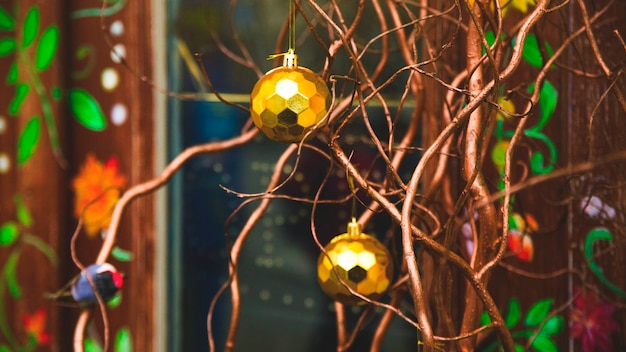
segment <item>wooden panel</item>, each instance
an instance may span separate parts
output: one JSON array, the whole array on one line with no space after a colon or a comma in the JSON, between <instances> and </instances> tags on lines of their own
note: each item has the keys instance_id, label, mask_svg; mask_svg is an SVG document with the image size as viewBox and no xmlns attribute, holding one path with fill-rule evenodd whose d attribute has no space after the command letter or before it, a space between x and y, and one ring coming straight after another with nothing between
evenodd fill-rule
<instances>
[{"instance_id":1,"label":"wooden panel","mask_svg":"<svg viewBox=\"0 0 626 352\"><path fill-rule=\"evenodd\" d=\"M126 180L125 188L153 176L153 143L152 88L138 77L152 73L150 20L137 21L150 11L150 1L110 1L104 20L106 30L101 30L99 2L69 1L17 1L1 0L0 5L4 13L0 37L4 44L15 40L15 48L6 50L0 57L0 155L0 222L3 232L0 248L0 264L9 275L3 274L0 285L0 345L16 350L28 343L30 333L42 350L66 351L71 349L74 325L79 309L62 307L43 296L60 288L78 272L70 257L70 238L77 222L74 211L73 179L79 174L88 154L103 164L112 158L118 160L119 172ZM153 201L148 197L137 201L126 211L118 246L132 254L131 262L110 259L128 278L121 306L109 311L111 338L123 327L128 327L136 350L153 350L153 282L154 254ZM102 242L99 235L89 236L83 231L77 241L77 258L85 265L92 263ZM94 115L76 113L80 108L71 98L78 90L88 106L102 112L102 120L94 119ZM126 53L127 66L113 60L107 38L113 46ZM17 79L9 79L12 63L17 63ZM20 209L27 209L33 224L24 216L20 217ZM23 100L19 100L20 90L28 92ZM103 83L104 75L109 75L109 81ZM95 331L102 335L102 325ZM23 319L30 316L31 324Z\"/></svg>"},{"instance_id":2,"label":"wooden panel","mask_svg":"<svg viewBox=\"0 0 626 352\"><path fill-rule=\"evenodd\" d=\"M149 17L150 1L113 1L109 9L120 8L101 19L98 15L72 19L69 24L73 29L71 39L72 67L84 69L83 75L72 80L71 87L83 89L96 97L107 119L107 128L102 131L89 130L73 122L73 157L77 166L83 163L87 154L93 153L103 162L112 157L119 159L119 170L126 178L126 188L152 177L154 164L153 142L152 87L142 81L143 76L150 77L152 70L150 27ZM137 200L126 210L117 239L117 246L132 253L132 262L121 262L112 257L108 260L127 275L122 306L109 311L111 338L122 328L129 327L135 350L154 351L153 336L154 254L153 203L151 196ZM85 265L93 262L102 242L97 238L82 236L79 242L80 257ZM70 7L74 14L88 6L82 1L72 1ZM86 58L78 55L85 47L88 51ZM105 80L108 74L115 78L109 84ZM123 61L119 60L118 55L123 56ZM100 32L102 19L104 26Z\"/></svg>"}]
</instances>

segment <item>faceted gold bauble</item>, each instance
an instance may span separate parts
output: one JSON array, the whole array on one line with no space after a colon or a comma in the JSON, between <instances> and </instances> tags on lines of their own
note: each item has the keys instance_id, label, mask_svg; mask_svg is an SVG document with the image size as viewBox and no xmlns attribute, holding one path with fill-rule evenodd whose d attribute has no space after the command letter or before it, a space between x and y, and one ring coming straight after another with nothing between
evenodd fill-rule
<instances>
[{"instance_id":1,"label":"faceted gold bauble","mask_svg":"<svg viewBox=\"0 0 626 352\"><path fill-rule=\"evenodd\" d=\"M379 299L386 291L393 277L393 262L390 254L386 247L374 237L360 232L360 226L354 221L348 225L348 232L335 237L324 247L328 256L321 253L318 259L318 280L322 290L334 300L350 305L359 305L367 303L351 293L341 282L335 273L334 267L339 276L352 289L362 295L374 300Z\"/></svg>"},{"instance_id":2,"label":"faceted gold bauble","mask_svg":"<svg viewBox=\"0 0 626 352\"><path fill-rule=\"evenodd\" d=\"M300 142L311 129L324 118L330 106L331 97L327 85L319 76L309 69L296 66L289 67L285 66L276 68L266 73L255 85L251 94L251 113L254 124L271 139L281 142Z\"/></svg>"}]
</instances>

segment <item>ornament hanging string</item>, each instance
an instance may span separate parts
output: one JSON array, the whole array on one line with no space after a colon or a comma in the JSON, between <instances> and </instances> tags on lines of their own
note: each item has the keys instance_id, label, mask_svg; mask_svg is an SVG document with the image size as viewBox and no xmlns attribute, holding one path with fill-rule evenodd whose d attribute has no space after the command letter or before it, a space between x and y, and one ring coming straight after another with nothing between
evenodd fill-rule
<instances>
[{"instance_id":1,"label":"ornament hanging string","mask_svg":"<svg viewBox=\"0 0 626 352\"><path fill-rule=\"evenodd\" d=\"M352 202L351 217L354 222L356 218L356 188L353 177L349 174L347 174L347 179L350 189L352 193Z\"/></svg>"},{"instance_id":2,"label":"ornament hanging string","mask_svg":"<svg viewBox=\"0 0 626 352\"><path fill-rule=\"evenodd\" d=\"M296 18L296 8L294 2L296 0L289 0L289 8L288 29L289 31L288 36L288 52L295 52L296 46L296 24L295 26Z\"/></svg>"},{"instance_id":3,"label":"ornament hanging string","mask_svg":"<svg viewBox=\"0 0 626 352\"><path fill-rule=\"evenodd\" d=\"M277 54L272 54L268 56L267 60L272 60L281 57L287 56L292 57L295 55L296 43L296 7L294 1L296 0L289 0L288 28L288 49L286 52Z\"/></svg>"}]
</instances>

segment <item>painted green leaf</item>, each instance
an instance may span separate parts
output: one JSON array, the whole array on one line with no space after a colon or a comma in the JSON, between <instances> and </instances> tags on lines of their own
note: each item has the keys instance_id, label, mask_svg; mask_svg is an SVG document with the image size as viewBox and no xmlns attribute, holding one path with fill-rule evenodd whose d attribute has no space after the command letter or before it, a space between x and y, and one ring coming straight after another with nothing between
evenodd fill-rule
<instances>
[{"instance_id":1,"label":"painted green leaf","mask_svg":"<svg viewBox=\"0 0 626 352\"><path fill-rule=\"evenodd\" d=\"M60 87L56 86L51 89L51 95L53 99L57 101L61 99L63 95L62 89Z\"/></svg>"},{"instance_id":2,"label":"painted green leaf","mask_svg":"<svg viewBox=\"0 0 626 352\"><path fill-rule=\"evenodd\" d=\"M491 323L491 319L487 312L486 311L482 313L480 319L481 326L483 326L487 325Z\"/></svg>"},{"instance_id":3,"label":"painted green leaf","mask_svg":"<svg viewBox=\"0 0 626 352\"><path fill-rule=\"evenodd\" d=\"M18 224L12 221L5 222L0 228L0 246L5 247L9 246L14 243L17 238L19 234L19 228Z\"/></svg>"},{"instance_id":4,"label":"painted green leaf","mask_svg":"<svg viewBox=\"0 0 626 352\"><path fill-rule=\"evenodd\" d=\"M545 81L541 88L539 99L539 105L541 112L540 120L532 127L529 129L536 131L540 131L548 123L552 116L556 108L557 103L558 99L558 93L556 89L549 81ZM535 88L534 83L528 87L528 93L532 93Z\"/></svg>"},{"instance_id":5,"label":"painted green leaf","mask_svg":"<svg viewBox=\"0 0 626 352\"><path fill-rule=\"evenodd\" d=\"M17 249L12 251L5 263L5 277L7 286L12 297L17 299L21 297L21 290L19 285L17 281L16 272L17 265L21 250Z\"/></svg>"},{"instance_id":6,"label":"painted green leaf","mask_svg":"<svg viewBox=\"0 0 626 352\"><path fill-rule=\"evenodd\" d=\"M528 129L523 132L526 136L540 140L544 142L549 151L549 159L548 164L544 166L545 163L543 154L538 151L533 152L531 156L531 169L534 174L544 174L549 172L553 170L558 156L558 152L556 146L552 140L547 136L541 132L537 131L533 129Z\"/></svg>"},{"instance_id":7,"label":"painted green leaf","mask_svg":"<svg viewBox=\"0 0 626 352\"><path fill-rule=\"evenodd\" d=\"M127 262L132 261L133 257L133 254L129 251L123 249L116 245L112 250L111 255L116 259L123 262Z\"/></svg>"},{"instance_id":8,"label":"painted green leaf","mask_svg":"<svg viewBox=\"0 0 626 352\"><path fill-rule=\"evenodd\" d=\"M554 316L548 319L548 320L543 326L540 333L541 334L548 336L556 335L560 333L563 329L564 323L564 318L560 316Z\"/></svg>"},{"instance_id":9,"label":"painted green leaf","mask_svg":"<svg viewBox=\"0 0 626 352\"><path fill-rule=\"evenodd\" d=\"M530 165L531 163L531 169L534 174L546 174L554 170L554 163L551 163L545 166L545 160L544 155L540 152L533 152L531 155Z\"/></svg>"},{"instance_id":10,"label":"painted green leaf","mask_svg":"<svg viewBox=\"0 0 626 352\"><path fill-rule=\"evenodd\" d=\"M531 347L535 350L539 352L558 352L558 349L555 343L548 337L542 335L538 335L531 343Z\"/></svg>"},{"instance_id":11,"label":"painted green leaf","mask_svg":"<svg viewBox=\"0 0 626 352\"><path fill-rule=\"evenodd\" d=\"M521 310L519 300L516 298L512 298L509 302L508 310L506 315L505 322L506 326L510 329L514 327L520 320L521 316Z\"/></svg>"},{"instance_id":12,"label":"painted green leaf","mask_svg":"<svg viewBox=\"0 0 626 352\"><path fill-rule=\"evenodd\" d=\"M0 352L11 352L11 350L5 345L0 345Z\"/></svg>"},{"instance_id":13,"label":"painted green leaf","mask_svg":"<svg viewBox=\"0 0 626 352\"><path fill-rule=\"evenodd\" d=\"M23 39L22 45L25 49L33 42L39 30L39 10L37 6L32 6L28 11L25 17L23 27Z\"/></svg>"},{"instance_id":14,"label":"painted green leaf","mask_svg":"<svg viewBox=\"0 0 626 352\"><path fill-rule=\"evenodd\" d=\"M59 39L59 31L57 26L51 25L42 33L41 39L37 48L36 56L36 60L35 67L40 71L44 71L49 67L53 60L57 50Z\"/></svg>"},{"instance_id":15,"label":"painted green leaf","mask_svg":"<svg viewBox=\"0 0 626 352\"><path fill-rule=\"evenodd\" d=\"M132 352L132 341L130 331L127 327L123 327L117 332L115 340L115 347L114 352Z\"/></svg>"},{"instance_id":16,"label":"painted green leaf","mask_svg":"<svg viewBox=\"0 0 626 352\"><path fill-rule=\"evenodd\" d=\"M558 99L558 93L556 89L549 81L545 81L541 88L540 94L540 98L539 102L541 109L541 118L540 122L544 122L540 126L539 122L534 128L542 128L550 119L555 111Z\"/></svg>"},{"instance_id":17,"label":"painted green leaf","mask_svg":"<svg viewBox=\"0 0 626 352\"><path fill-rule=\"evenodd\" d=\"M529 34L526 38L522 54L523 59L527 62L534 67L542 67L543 61L541 53L539 47L538 40L534 34ZM550 45L546 41L545 44L546 52L549 58L553 55L553 51ZM515 45L516 37L513 41L513 45Z\"/></svg>"},{"instance_id":18,"label":"painted green leaf","mask_svg":"<svg viewBox=\"0 0 626 352\"><path fill-rule=\"evenodd\" d=\"M485 38L490 47L494 44L495 40L495 35L492 30L487 32L485 32ZM486 49L483 44L482 49L482 54L485 55L486 53Z\"/></svg>"},{"instance_id":19,"label":"painted green leaf","mask_svg":"<svg viewBox=\"0 0 626 352\"><path fill-rule=\"evenodd\" d=\"M16 208L17 220L23 225L28 228L32 226L33 220L29 210L25 204L23 199L20 194L16 194L13 198Z\"/></svg>"},{"instance_id":20,"label":"painted green leaf","mask_svg":"<svg viewBox=\"0 0 626 352\"><path fill-rule=\"evenodd\" d=\"M8 84L14 84L17 82L18 76L18 72L17 61L14 61L11 65L8 72L6 82Z\"/></svg>"},{"instance_id":21,"label":"painted green leaf","mask_svg":"<svg viewBox=\"0 0 626 352\"><path fill-rule=\"evenodd\" d=\"M523 59L528 62L531 66L536 67L542 67L542 58L536 38L533 34L529 34L526 41L523 52Z\"/></svg>"},{"instance_id":22,"label":"painted green leaf","mask_svg":"<svg viewBox=\"0 0 626 352\"><path fill-rule=\"evenodd\" d=\"M103 111L95 98L91 94L84 90L77 88L69 89L68 96L69 104L72 112L79 123L90 130L97 131L103 131L106 127L106 120Z\"/></svg>"},{"instance_id":23,"label":"painted green leaf","mask_svg":"<svg viewBox=\"0 0 626 352\"><path fill-rule=\"evenodd\" d=\"M10 54L15 50L16 46L16 42L14 38L3 38L1 39L0 40L0 57L5 56Z\"/></svg>"},{"instance_id":24,"label":"painted green leaf","mask_svg":"<svg viewBox=\"0 0 626 352\"><path fill-rule=\"evenodd\" d=\"M84 343L84 351L87 352L103 352L103 350L92 338L86 337Z\"/></svg>"},{"instance_id":25,"label":"painted green leaf","mask_svg":"<svg viewBox=\"0 0 626 352\"><path fill-rule=\"evenodd\" d=\"M14 29L15 27L15 22L14 20L4 8L0 7L0 29L9 31Z\"/></svg>"},{"instance_id":26,"label":"painted green leaf","mask_svg":"<svg viewBox=\"0 0 626 352\"><path fill-rule=\"evenodd\" d=\"M611 282L604 274L598 263L594 260L593 255L594 254L593 247L594 243L601 240L608 241L613 241L613 236L606 227L595 227L587 233L584 245L584 253L585 259L591 271L597 276L599 280L616 294L623 298L626 298L626 292Z\"/></svg>"},{"instance_id":27,"label":"painted green leaf","mask_svg":"<svg viewBox=\"0 0 626 352\"><path fill-rule=\"evenodd\" d=\"M55 249L42 239L29 233L23 233L21 239L23 242L28 244L34 247L46 256L51 263L56 266L58 265L58 257Z\"/></svg>"},{"instance_id":28,"label":"painted green leaf","mask_svg":"<svg viewBox=\"0 0 626 352\"><path fill-rule=\"evenodd\" d=\"M490 47L495 43L495 33L492 31L488 31L486 32L485 33L485 38ZM505 39L505 34L503 33L501 33L500 39L503 40ZM482 48L482 54L484 55L486 54L486 50L484 46Z\"/></svg>"},{"instance_id":29,"label":"painted green leaf","mask_svg":"<svg viewBox=\"0 0 626 352\"><path fill-rule=\"evenodd\" d=\"M107 306L112 309L119 307L119 306L122 302L122 296L121 292L119 292L114 296L107 302Z\"/></svg>"},{"instance_id":30,"label":"painted green leaf","mask_svg":"<svg viewBox=\"0 0 626 352\"><path fill-rule=\"evenodd\" d=\"M523 346L519 344L516 343L514 344L515 352L524 352L525 350L524 346Z\"/></svg>"},{"instance_id":31,"label":"painted green leaf","mask_svg":"<svg viewBox=\"0 0 626 352\"><path fill-rule=\"evenodd\" d=\"M494 31L489 31L485 33L485 38L490 46L492 46L495 42L495 34L492 32Z\"/></svg>"},{"instance_id":32,"label":"painted green leaf","mask_svg":"<svg viewBox=\"0 0 626 352\"><path fill-rule=\"evenodd\" d=\"M17 160L19 165L23 165L26 161L30 159L34 153L36 149L39 140L40 134L40 120L38 116L35 116L30 119L24 128L20 136L18 141L17 156Z\"/></svg>"},{"instance_id":33,"label":"painted green leaf","mask_svg":"<svg viewBox=\"0 0 626 352\"><path fill-rule=\"evenodd\" d=\"M534 304L528 312L524 322L526 326L531 327L536 327L545 319L548 314L553 303L553 299L548 298L539 301Z\"/></svg>"},{"instance_id":34,"label":"painted green leaf","mask_svg":"<svg viewBox=\"0 0 626 352\"><path fill-rule=\"evenodd\" d=\"M17 115L24 101L27 96L30 89L29 85L23 82L18 84L15 91L15 95L8 108L9 113L13 116Z\"/></svg>"}]
</instances>

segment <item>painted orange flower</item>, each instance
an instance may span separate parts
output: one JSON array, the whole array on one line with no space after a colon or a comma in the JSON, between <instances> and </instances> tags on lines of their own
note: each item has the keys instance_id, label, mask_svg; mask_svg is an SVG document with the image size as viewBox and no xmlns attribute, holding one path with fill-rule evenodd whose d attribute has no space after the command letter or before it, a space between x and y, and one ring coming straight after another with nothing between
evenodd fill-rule
<instances>
[{"instance_id":1,"label":"painted orange flower","mask_svg":"<svg viewBox=\"0 0 626 352\"><path fill-rule=\"evenodd\" d=\"M51 337L49 333L44 331L46 324L46 312L43 308L39 308L33 315L25 314L23 316L23 323L27 333L29 337L34 339L38 345L48 345L51 341Z\"/></svg>"},{"instance_id":2,"label":"painted orange flower","mask_svg":"<svg viewBox=\"0 0 626 352\"><path fill-rule=\"evenodd\" d=\"M119 174L119 164L118 159L114 157L110 157L106 163L102 164L94 155L90 153L81 167L79 174L73 179L72 186L75 193L74 216L83 218L86 234L93 236L103 229L106 229L109 224L111 217L113 208L119 199L120 193L120 189L124 187L126 183L126 178Z\"/></svg>"}]
</instances>

